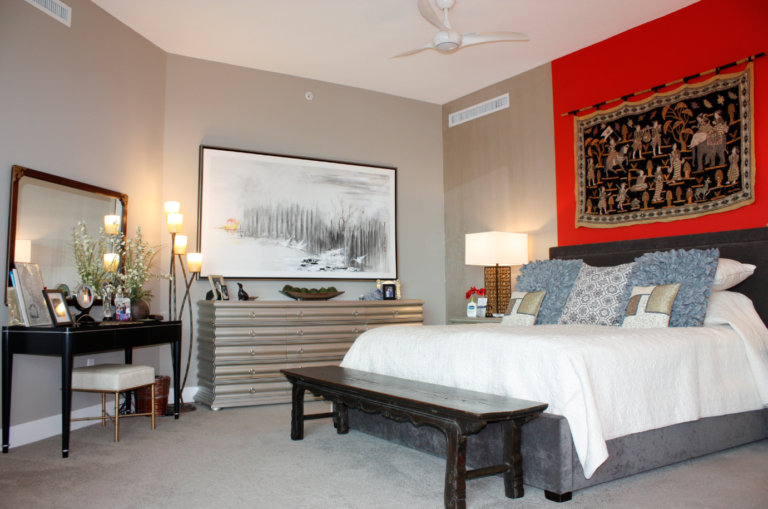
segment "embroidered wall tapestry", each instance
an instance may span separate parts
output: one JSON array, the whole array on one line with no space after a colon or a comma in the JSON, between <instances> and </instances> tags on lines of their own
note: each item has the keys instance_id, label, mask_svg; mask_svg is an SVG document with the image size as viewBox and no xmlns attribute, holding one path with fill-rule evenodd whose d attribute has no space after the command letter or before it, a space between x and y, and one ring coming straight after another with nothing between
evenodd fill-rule
<instances>
[{"instance_id":1,"label":"embroidered wall tapestry","mask_svg":"<svg viewBox=\"0 0 768 509\"><path fill-rule=\"evenodd\" d=\"M753 70L751 62L743 72L716 76L704 82L684 85L670 92L655 94L639 102L625 102L614 108L575 118L576 160L577 227L605 228L692 218L735 209L754 202L753 83Z\"/></svg>"}]
</instances>

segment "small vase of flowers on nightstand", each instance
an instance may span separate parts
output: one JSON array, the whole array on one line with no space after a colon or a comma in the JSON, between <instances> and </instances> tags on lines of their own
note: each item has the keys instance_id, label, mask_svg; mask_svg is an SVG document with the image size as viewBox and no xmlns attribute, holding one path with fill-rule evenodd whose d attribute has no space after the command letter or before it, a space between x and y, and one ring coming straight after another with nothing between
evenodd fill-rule
<instances>
[{"instance_id":1,"label":"small vase of flowers on nightstand","mask_svg":"<svg viewBox=\"0 0 768 509\"><path fill-rule=\"evenodd\" d=\"M466 293L466 298L471 300L470 301L467 306L467 317L471 317L473 318L479 316L483 317L485 315L487 299L482 297L485 295L485 289L482 288L478 290L476 287L471 287ZM478 294L478 303L474 303L474 295Z\"/></svg>"}]
</instances>

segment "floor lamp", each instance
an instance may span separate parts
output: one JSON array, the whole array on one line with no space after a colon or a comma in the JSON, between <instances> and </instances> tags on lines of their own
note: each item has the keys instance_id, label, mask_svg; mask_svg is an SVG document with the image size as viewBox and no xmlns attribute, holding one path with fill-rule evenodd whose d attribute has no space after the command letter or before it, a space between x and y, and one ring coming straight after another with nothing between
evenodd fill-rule
<instances>
[{"instance_id":1,"label":"floor lamp","mask_svg":"<svg viewBox=\"0 0 768 509\"><path fill-rule=\"evenodd\" d=\"M193 343L193 320L192 305L190 293L190 287L195 275L201 273L202 253L186 253L187 237L181 234L183 222L183 215L178 213L181 205L177 202L165 202L166 219L172 239L172 253L169 273L172 277L169 281L169 320L180 320L183 315L185 305L189 302L189 322L190 332L187 365L181 388L182 394L186 384L191 359ZM187 289L181 302L181 309L178 310L176 281L177 283L176 267L177 257L182 270L182 279ZM192 403L181 403L179 412L187 412L197 410ZM189 281L187 275L182 258L185 254L187 258L187 268L190 274ZM179 394L180 400L183 395Z\"/></svg>"},{"instance_id":2,"label":"floor lamp","mask_svg":"<svg viewBox=\"0 0 768 509\"><path fill-rule=\"evenodd\" d=\"M485 287L488 300L486 311L486 317L504 313L512 293L511 270L510 266L521 265L528 262L528 239L526 234L499 232L483 232L485 233L466 234L465 255L465 265L485 266Z\"/></svg>"}]
</instances>

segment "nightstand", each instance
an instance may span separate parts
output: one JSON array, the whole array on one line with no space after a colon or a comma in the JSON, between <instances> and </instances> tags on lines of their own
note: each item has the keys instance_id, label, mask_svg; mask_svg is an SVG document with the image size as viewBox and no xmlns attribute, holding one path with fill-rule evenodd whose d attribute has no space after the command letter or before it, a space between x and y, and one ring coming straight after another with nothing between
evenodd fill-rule
<instances>
[{"instance_id":1,"label":"nightstand","mask_svg":"<svg viewBox=\"0 0 768 509\"><path fill-rule=\"evenodd\" d=\"M482 324L499 323L503 320L500 316L499 318L493 317L488 318L482 317L477 317L473 318L469 317L461 317L459 318L450 318L451 325L460 324Z\"/></svg>"}]
</instances>

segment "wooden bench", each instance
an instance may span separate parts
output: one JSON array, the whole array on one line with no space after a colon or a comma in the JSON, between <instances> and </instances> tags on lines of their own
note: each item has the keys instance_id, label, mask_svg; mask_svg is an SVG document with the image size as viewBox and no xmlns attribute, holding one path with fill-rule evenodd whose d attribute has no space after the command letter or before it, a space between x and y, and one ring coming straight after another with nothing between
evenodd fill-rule
<instances>
[{"instance_id":1,"label":"wooden bench","mask_svg":"<svg viewBox=\"0 0 768 509\"><path fill-rule=\"evenodd\" d=\"M292 440L303 440L305 420L332 417L338 434L349 433L348 408L356 408L368 413L379 413L388 418L401 422L410 421L414 426L431 425L446 433L448 448L444 499L446 509L466 509L466 480L500 474L504 475L505 493L508 498L523 498L521 442L521 426L537 416L547 408L547 404L476 392L333 366L318 367L280 370L292 384L292 413L291 436ZM466 454L467 436L480 431L488 422L502 421L503 433L503 464L466 471ZM334 412L304 416L304 395L306 390L333 403Z\"/></svg>"}]
</instances>

